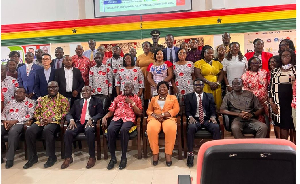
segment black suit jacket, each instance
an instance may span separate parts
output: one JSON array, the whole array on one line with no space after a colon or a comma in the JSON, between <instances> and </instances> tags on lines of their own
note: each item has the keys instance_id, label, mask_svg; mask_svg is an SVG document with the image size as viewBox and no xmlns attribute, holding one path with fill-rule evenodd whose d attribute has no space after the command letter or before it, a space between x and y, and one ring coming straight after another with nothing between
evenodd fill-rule
<instances>
[{"instance_id":1,"label":"black suit jacket","mask_svg":"<svg viewBox=\"0 0 300 184\"><path fill-rule=\"evenodd\" d=\"M39 68L36 72L35 77L34 92L37 98L40 97L44 97L42 96L48 95L48 83L52 81L54 81L55 77L56 70L52 68L51 69L50 78L49 76L49 80L47 83L46 78L44 72L44 68L40 69Z\"/></svg>"},{"instance_id":2,"label":"black suit jacket","mask_svg":"<svg viewBox=\"0 0 300 184\"><path fill-rule=\"evenodd\" d=\"M173 62L171 63L174 63L178 61L179 60L178 55L179 50L181 49L175 46L174 48L175 52L176 58L173 58ZM163 52L164 61L168 61L167 58L167 48L166 48L162 50Z\"/></svg>"},{"instance_id":3,"label":"black suit jacket","mask_svg":"<svg viewBox=\"0 0 300 184\"><path fill-rule=\"evenodd\" d=\"M57 58L53 59L52 58L51 67L55 69L55 62ZM63 69L64 65L62 62L62 67Z\"/></svg>"},{"instance_id":4,"label":"black suit jacket","mask_svg":"<svg viewBox=\"0 0 300 184\"><path fill-rule=\"evenodd\" d=\"M78 93L77 97L79 97L80 94L79 94L84 86L84 83L80 70L74 67L73 68L73 80L72 91L76 90ZM61 68L56 70L55 80L58 84L59 88L59 93L63 95L64 96L66 96L66 81L64 68Z\"/></svg>"},{"instance_id":5,"label":"black suit jacket","mask_svg":"<svg viewBox=\"0 0 300 184\"><path fill-rule=\"evenodd\" d=\"M206 120L210 119L211 116L216 116L216 107L213 96L212 94L203 92L203 97L202 102L203 110L206 116L203 118ZM185 103L185 109L186 115L187 117L191 116L195 118L196 111L198 111L197 106L197 98L195 92L191 93L186 94L184 99Z\"/></svg>"},{"instance_id":6,"label":"black suit jacket","mask_svg":"<svg viewBox=\"0 0 300 184\"><path fill-rule=\"evenodd\" d=\"M104 116L104 113L102 104L99 99L92 97L91 98L88 107L89 113L95 124L96 122L96 121ZM75 101L71 109L67 115L66 114L66 119L69 123L70 121L70 119L75 119L73 120L77 123L78 121L80 124L80 120L84 102L84 99L82 98Z\"/></svg>"}]
</instances>

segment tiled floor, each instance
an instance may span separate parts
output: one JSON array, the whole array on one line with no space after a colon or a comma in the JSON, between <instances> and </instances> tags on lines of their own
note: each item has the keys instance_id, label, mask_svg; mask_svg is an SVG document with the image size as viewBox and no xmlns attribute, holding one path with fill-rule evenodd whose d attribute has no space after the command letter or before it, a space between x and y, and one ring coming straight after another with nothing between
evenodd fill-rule
<instances>
[{"instance_id":1,"label":"tiled floor","mask_svg":"<svg viewBox=\"0 0 300 184\"><path fill-rule=\"evenodd\" d=\"M88 157L86 146L83 145L84 149L82 151L77 149L73 151L73 155L74 161L69 168L62 170L60 167L64 160L60 159L60 152L57 152L59 158L57 163L53 167L45 169L43 166L47 159L42 148L40 148L39 157L39 162L32 167L26 170L22 168L25 163L23 148L16 153L14 167L5 170L5 163L1 164L1 183L4 184L36 183L43 184L52 184L61 183L63 184L76 183L80 184L85 183L91 184L95 183L104 184L163 184L177 184L178 175L190 175L194 179L193 184L194 184L197 176L196 167L190 168L186 167L186 159L182 160L178 160L174 150L173 165L170 167L165 166L164 152L160 152L160 160L158 165L154 167L151 163L151 158L143 158L140 160L137 159L137 150L129 150L127 155L128 159L127 167L123 170L119 170L118 168L119 161L113 170L107 170L106 167L109 161L110 160L103 160L103 154L102 156L102 160L96 162L96 165L90 169L85 168ZM224 138L232 138L231 133L226 133ZM117 150L117 158L120 162L121 153ZM274 138L274 133L272 132L271 137ZM197 156L195 156L195 164L197 160ZM59 147L55 149L59 151Z\"/></svg>"}]
</instances>

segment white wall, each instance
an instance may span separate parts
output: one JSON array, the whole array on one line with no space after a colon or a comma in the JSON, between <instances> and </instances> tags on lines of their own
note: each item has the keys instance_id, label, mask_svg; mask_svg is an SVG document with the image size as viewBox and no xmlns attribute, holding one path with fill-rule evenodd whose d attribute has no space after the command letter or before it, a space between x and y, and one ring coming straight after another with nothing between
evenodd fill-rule
<instances>
[{"instance_id":1,"label":"white wall","mask_svg":"<svg viewBox=\"0 0 300 184\"><path fill-rule=\"evenodd\" d=\"M1 0L1 25L9 24L24 23L38 22L55 21L65 20L88 19L93 19L94 15L93 0L26 0ZM260 1L256 0L192 0L192 11L200 11L214 9L218 9L223 7L227 9L236 8L246 7L263 6L271 5L290 4L295 4L297 0L264 0Z\"/></svg>"}]
</instances>

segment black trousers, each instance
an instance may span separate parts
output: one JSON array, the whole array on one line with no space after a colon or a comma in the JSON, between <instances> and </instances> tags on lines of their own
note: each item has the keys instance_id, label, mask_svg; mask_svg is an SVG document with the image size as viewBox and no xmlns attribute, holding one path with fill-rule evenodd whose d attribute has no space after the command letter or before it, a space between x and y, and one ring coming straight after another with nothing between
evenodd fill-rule
<instances>
[{"instance_id":1,"label":"black trousers","mask_svg":"<svg viewBox=\"0 0 300 184\"><path fill-rule=\"evenodd\" d=\"M16 124L13 126L8 130L6 130L2 124L1 129L1 138L4 143L4 135L8 134L8 148L6 154L6 159L9 160L14 160L15 151L16 151L18 144L20 135L23 130L24 125L22 124Z\"/></svg>"},{"instance_id":2,"label":"black trousers","mask_svg":"<svg viewBox=\"0 0 300 184\"><path fill-rule=\"evenodd\" d=\"M116 142L117 137L119 134L120 133L121 146L122 150L122 157L120 158L124 159L126 158L126 154L129 140L129 131L131 127L132 127L134 123L132 122L123 122L122 118L117 121L113 121L113 119L107 129L107 134L109 150L111 154L111 158L115 158Z\"/></svg>"},{"instance_id":3,"label":"black trousers","mask_svg":"<svg viewBox=\"0 0 300 184\"><path fill-rule=\"evenodd\" d=\"M67 129L64 135L65 154L65 158L71 158L72 154L72 147L73 139L80 133L85 133L85 134L87 138L87 142L89 149L89 154L91 158L95 158L95 124L93 125L94 127L89 127L85 128L86 123L87 121L83 125L79 122L76 122L76 126L78 127L73 130Z\"/></svg>"},{"instance_id":4,"label":"black trousers","mask_svg":"<svg viewBox=\"0 0 300 184\"><path fill-rule=\"evenodd\" d=\"M45 126L38 126L38 125L34 123L26 130L25 137L25 141L26 139L28 153L29 159L37 155L36 146L36 140L37 136L41 136L43 134L46 144L46 155L50 157L50 158L54 158L55 156L55 134L60 131L60 126L57 124L52 123Z\"/></svg>"},{"instance_id":5,"label":"black trousers","mask_svg":"<svg viewBox=\"0 0 300 184\"><path fill-rule=\"evenodd\" d=\"M210 120L204 120L204 123L202 124L199 123L199 118L195 118L197 121L198 122L194 124L190 124L188 125L187 136L187 140L188 152L192 152L193 151L194 143L194 137L196 132L203 127L211 133L213 134L213 139L216 140L221 138L219 124L215 124L211 122L208 121Z\"/></svg>"}]
</instances>

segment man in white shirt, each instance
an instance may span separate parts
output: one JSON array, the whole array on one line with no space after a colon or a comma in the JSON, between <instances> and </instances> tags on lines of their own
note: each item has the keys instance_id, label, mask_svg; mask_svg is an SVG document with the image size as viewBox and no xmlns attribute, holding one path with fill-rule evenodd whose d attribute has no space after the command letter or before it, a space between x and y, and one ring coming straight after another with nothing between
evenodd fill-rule
<instances>
[{"instance_id":1,"label":"man in white shirt","mask_svg":"<svg viewBox=\"0 0 300 184\"><path fill-rule=\"evenodd\" d=\"M84 56L90 59L90 61L93 61L96 53L97 52L95 48L96 46L96 41L94 40L89 40L88 42L90 50L85 51L83 54Z\"/></svg>"}]
</instances>

